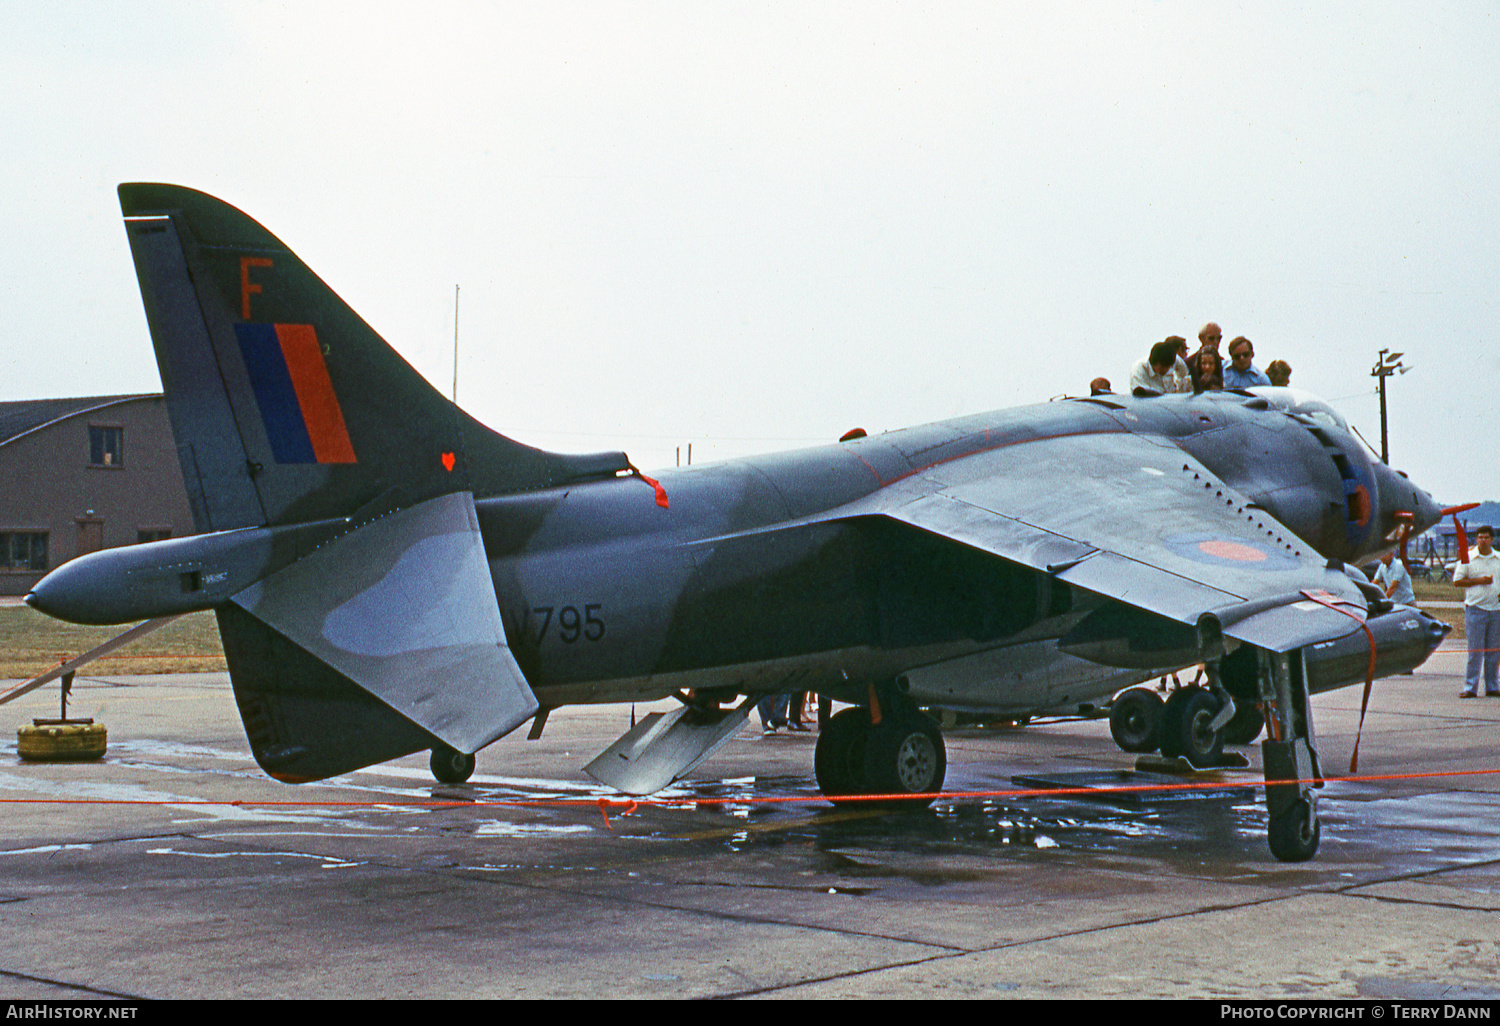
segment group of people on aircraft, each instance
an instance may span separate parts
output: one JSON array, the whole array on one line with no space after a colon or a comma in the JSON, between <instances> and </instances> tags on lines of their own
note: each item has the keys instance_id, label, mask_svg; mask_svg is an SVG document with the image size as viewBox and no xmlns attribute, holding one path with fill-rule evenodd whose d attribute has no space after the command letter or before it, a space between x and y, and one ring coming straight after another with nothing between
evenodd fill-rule
<instances>
[{"instance_id":1,"label":"group of people on aircraft","mask_svg":"<svg viewBox=\"0 0 1500 1026\"><path fill-rule=\"evenodd\" d=\"M1224 334L1217 323L1209 322L1200 329L1198 350L1189 354L1187 339L1174 335L1153 345L1148 355L1131 369L1128 391L1132 394L1199 393L1216 389L1289 384L1291 368L1284 360L1273 360L1262 373L1254 364L1255 349L1252 342L1244 336L1235 337L1227 346L1229 362L1225 363L1218 351ZM1097 377L1091 384L1091 394L1096 395L1113 391L1107 379Z\"/></svg>"}]
</instances>

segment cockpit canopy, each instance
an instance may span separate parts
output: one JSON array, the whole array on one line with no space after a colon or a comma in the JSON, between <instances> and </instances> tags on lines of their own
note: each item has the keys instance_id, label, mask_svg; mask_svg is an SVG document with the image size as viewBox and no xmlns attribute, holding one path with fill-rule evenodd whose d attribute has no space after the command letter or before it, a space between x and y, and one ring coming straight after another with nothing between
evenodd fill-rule
<instances>
[{"instance_id":1,"label":"cockpit canopy","mask_svg":"<svg viewBox=\"0 0 1500 1026\"><path fill-rule=\"evenodd\" d=\"M1290 414L1307 416L1313 420L1349 431L1349 426L1345 418L1324 401L1311 393L1293 387L1255 386L1245 390L1266 400L1272 407Z\"/></svg>"}]
</instances>

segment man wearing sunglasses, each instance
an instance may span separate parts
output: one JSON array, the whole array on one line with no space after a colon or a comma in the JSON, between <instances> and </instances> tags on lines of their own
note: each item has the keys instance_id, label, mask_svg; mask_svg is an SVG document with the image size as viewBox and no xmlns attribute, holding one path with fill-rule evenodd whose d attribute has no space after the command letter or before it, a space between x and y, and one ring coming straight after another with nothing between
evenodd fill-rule
<instances>
[{"instance_id":1,"label":"man wearing sunglasses","mask_svg":"<svg viewBox=\"0 0 1500 1026\"><path fill-rule=\"evenodd\" d=\"M1225 389L1244 388L1258 385L1269 386L1271 381L1264 373L1254 367L1252 361L1254 354L1253 344L1246 338L1241 336L1234 339L1229 346L1230 363L1223 368L1223 383Z\"/></svg>"}]
</instances>

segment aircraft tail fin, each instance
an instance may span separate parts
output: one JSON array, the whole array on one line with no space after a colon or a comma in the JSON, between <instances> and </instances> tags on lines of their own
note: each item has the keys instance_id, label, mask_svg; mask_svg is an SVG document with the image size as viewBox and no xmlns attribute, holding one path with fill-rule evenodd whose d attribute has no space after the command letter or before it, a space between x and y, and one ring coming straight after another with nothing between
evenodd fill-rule
<instances>
[{"instance_id":1,"label":"aircraft tail fin","mask_svg":"<svg viewBox=\"0 0 1500 1026\"><path fill-rule=\"evenodd\" d=\"M318 779L429 747L473 753L532 716L539 705L507 644L473 498L613 476L630 467L624 453L565 456L527 447L479 425L431 386L277 238L239 210L200 192L170 185L124 184L119 194L189 497L199 533L264 527L269 546L235 562L217 561L200 578L236 587L214 604L239 706L257 759L270 774L287 781ZM320 539L309 548L300 542L305 526ZM204 542L203 559L223 548Z\"/></svg>"},{"instance_id":2,"label":"aircraft tail fin","mask_svg":"<svg viewBox=\"0 0 1500 1026\"><path fill-rule=\"evenodd\" d=\"M578 456L543 452L494 433L461 411L417 373L284 244L240 210L200 192L170 184L121 184L119 193L189 497L199 532L350 516L363 509L374 515L461 490L485 496L613 475L629 467L623 452Z\"/></svg>"}]
</instances>

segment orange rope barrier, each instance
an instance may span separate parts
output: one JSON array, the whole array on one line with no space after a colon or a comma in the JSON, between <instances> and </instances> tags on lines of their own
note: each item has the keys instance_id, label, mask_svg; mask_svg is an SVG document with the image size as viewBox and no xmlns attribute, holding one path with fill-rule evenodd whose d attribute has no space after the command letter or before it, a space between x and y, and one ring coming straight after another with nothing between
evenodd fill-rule
<instances>
[{"instance_id":1,"label":"orange rope barrier","mask_svg":"<svg viewBox=\"0 0 1500 1026\"><path fill-rule=\"evenodd\" d=\"M325 800L279 799L264 800L0 798L0 805L167 806L218 806L284 808L405 808L428 809L457 808L599 808L608 826L608 812L618 809L621 816L649 806L669 808L758 804L786 804L831 801L821 794L730 797L612 798L592 797L532 799L494 799L490 798ZM995 798L1021 798L1123 794L1300 785L1434 779L1500 774L1500 768L1266 781L1198 781L1164 784L1121 785L1112 787L1021 788L1001 790L941 792L922 794L879 794L840 796L837 803L915 801L926 803Z\"/></svg>"}]
</instances>

